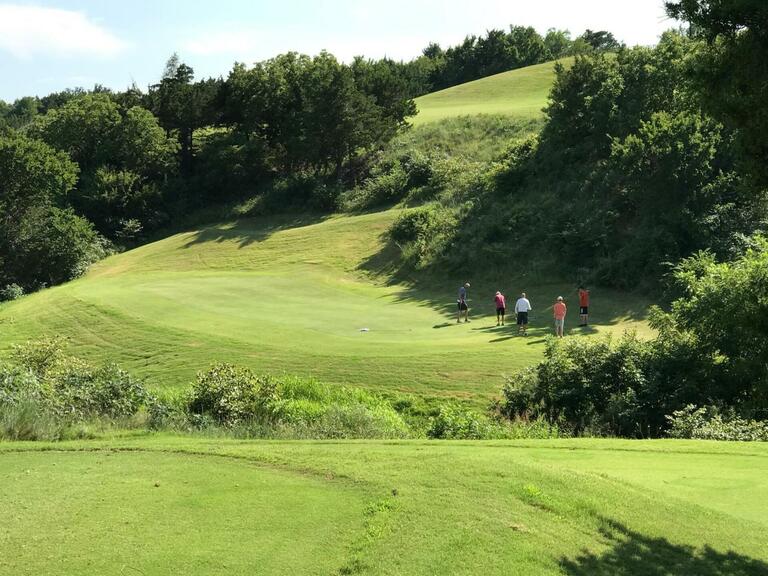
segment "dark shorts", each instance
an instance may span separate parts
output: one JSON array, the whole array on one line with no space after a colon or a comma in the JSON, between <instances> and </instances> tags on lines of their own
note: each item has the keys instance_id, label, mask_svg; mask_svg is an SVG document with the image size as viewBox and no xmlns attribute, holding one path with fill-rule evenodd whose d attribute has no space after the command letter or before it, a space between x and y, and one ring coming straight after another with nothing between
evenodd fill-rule
<instances>
[{"instance_id":1,"label":"dark shorts","mask_svg":"<svg viewBox=\"0 0 768 576\"><path fill-rule=\"evenodd\" d=\"M506 310L505 307L497 307L496 309L497 315L504 315L506 314Z\"/></svg>"},{"instance_id":2,"label":"dark shorts","mask_svg":"<svg viewBox=\"0 0 768 576\"><path fill-rule=\"evenodd\" d=\"M466 301L460 301L457 301L457 306L459 311L464 311L468 310L468 305L467 307Z\"/></svg>"},{"instance_id":3,"label":"dark shorts","mask_svg":"<svg viewBox=\"0 0 768 576\"><path fill-rule=\"evenodd\" d=\"M588 308L587 306L583 306L581 307L580 308L580 315L587 315L588 313Z\"/></svg>"},{"instance_id":4,"label":"dark shorts","mask_svg":"<svg viewBox=\"0 0 768 576\"><path fill-rule=\"evenodd\" d=\"M528 312L518 312L517 315L517 324L520 325L527 325L528 323Z\"/></svg>"}]
</instances>

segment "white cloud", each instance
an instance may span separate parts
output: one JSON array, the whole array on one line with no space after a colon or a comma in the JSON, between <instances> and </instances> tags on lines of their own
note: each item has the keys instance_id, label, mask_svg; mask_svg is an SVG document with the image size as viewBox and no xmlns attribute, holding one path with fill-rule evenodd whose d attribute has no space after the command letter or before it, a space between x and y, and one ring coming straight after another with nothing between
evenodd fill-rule
<instances>
[{"instance_id":1,"label":"white cloud","mask_svg":"<svg viewBox=\"0 0 768 576\"><path fill-rule=\"evenodd\" d=\"M92 21L83 13L68 10L11 4L0 4L0 50L9 52L18 58L29 58L37 55L56 56L90 56L98 58L111 57L123 51L127 45L112 33Z\"/></svg>"}]
</instances>

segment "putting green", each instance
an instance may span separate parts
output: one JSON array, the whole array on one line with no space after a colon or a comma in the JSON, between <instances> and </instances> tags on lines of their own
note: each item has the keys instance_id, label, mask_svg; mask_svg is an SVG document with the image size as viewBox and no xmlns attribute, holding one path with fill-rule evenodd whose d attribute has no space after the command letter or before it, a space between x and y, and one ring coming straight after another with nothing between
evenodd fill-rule
<instances>
[{"instance_id":1,"label":"putting green","mask_svg":"<svg viewBox=\"0 0 768 576\"><path fill-rule=\"evenodd\" d=\"M394 210L358 216L337 216L321 220L292 219L251 220L182 233L100 262L86 277L0 306L0 347L7 352L13 344L48 335L68 336L73 352L95 360L111 360L148 379L156 387L188 385L197 371L218 360L247 365L258 371L315 376L327 382L349 384L435 396L454 396L482 401L498 391L505 375L541 357L545 335L551 333L549 307L557 294L573 295L573 286L524 284L510 278L476 281L471 289L472 323L457 325L454 313L457 288L464 278L407 284L395 282L380 264L386 251L382 235L399 212ZM645 328L641 321L643 302L609 291L595 293L593 332L617 332L629 327ZM535 307L529 338L517 338L513 326L495 327L493 296L497 287L512 295L525 288Z\"/></svg>"}]
</instances>

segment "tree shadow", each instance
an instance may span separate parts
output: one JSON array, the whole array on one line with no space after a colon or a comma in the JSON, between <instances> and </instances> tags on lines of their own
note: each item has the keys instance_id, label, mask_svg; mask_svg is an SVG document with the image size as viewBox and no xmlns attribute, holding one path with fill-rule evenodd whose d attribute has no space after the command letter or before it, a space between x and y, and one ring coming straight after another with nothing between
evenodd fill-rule
<instances>
[{"instance_id":1,"label":"tree shadow","mask_svg":"<svg viewBox=\"0 0 768 576\"><path fill-rule=\"evenodd\" d=\"M401 249L383 233L380 249L366 258L357 266L358 270L377 279L386 285L399 287L395 300L421 303L449 317L455 310L455 295L460 285L469 280L472 284L469 301L471 318L492 318L496 315L493 297L496 290L500 290L507 295L509 309L513 308L514 300L521 291L526 291L540 317L531 317L532 324L540 328L546 325L549 329L552 305L556 296L563 294L572 308L569 318L574 322L578 320L576 284L555 276L529 277L512 269L501 268L475 269L469 278L466 271L447 268L441 269L415 270L402 260ZM593 294L593 310L589 319L598 326L606 327L618 325L626 321L640 321L647 318L647 306L645 298L639 295L628 302L627 294L611 289L600 289ZM585 328L568 328L573 335L590 334L598 331L591 325ZM514 313L509 313L508 317L510 324L514 324Z\"/></svg>"},{"instance_id":2,"label":"tree shadow","mask_svg":"<svg viewBox=\"0 0 768 576\"><path fill-rule=\"evenodd\" d=\"M574 559L562 558L560 564L565 574L574 576L768 576L768 565L764 562L731 551L723 553L708 546L697 548L690 546L673 544L664 538L657 538L646 536L631 530L616 521L605 520L599 531L611 544L611 548L599 555L585 551Z\"/></svg>"},{"instance_id":3,"label":"tree shadow","mask_svg":"<svg viewBox=\"0 0 768 576\"><path fill-rule=\"evenodd\" d=\"M279 231L307 226L321 222L329 216L321 214L312 214L290 215L276 215L278 216L240 219L230 223L204 227L195 232L192 237L184 244L184 248L189 248L195 245L211 242L217 242L234 241L238 242L239 248L243 248L266 239Z\"/></svg>"}]
</instances>

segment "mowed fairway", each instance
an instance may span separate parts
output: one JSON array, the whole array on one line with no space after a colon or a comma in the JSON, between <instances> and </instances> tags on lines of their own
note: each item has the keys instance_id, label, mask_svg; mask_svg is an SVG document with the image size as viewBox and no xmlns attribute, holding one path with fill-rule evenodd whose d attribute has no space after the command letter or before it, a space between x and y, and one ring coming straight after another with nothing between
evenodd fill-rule
<instances>
[{"instance_id":1,"label":"mowed fairway","mask_svg":"<svg viewBox=\"0 0 768 576\"><path fill-rule=\"evenodd\" d=\"M113 361L146 378L152 387L187 386L197 372L217 360L246 365L260 372L312 375L324 381L432 396L451 396L482 400L498 392L506 375L541 357L545 335L550 333L550 305L558 293L571 298L571 328L577 322L574 286L523 283L504 277L472 284L473 322L457 325L455 319L456 292L464 277L406 284L394 282L386 270L386 248L382 235L398 213L394 210L359 216L339 216L321 220L250 220L183 233L103 261L84 278L0 306L0 347L7 353L13 344L54 334L70 338L70 351L94 360ZM596 291L594 306L595 333L645 327L641 320L644 304L618 293ZM528 338L516 338L513 325L496 328L492 298L497 288L507 291L512 302L516 291L526 289L534 305L533 326Z\"/></svg>"},{"instance_id":2,"label":"mowed fairway","mask_svg":"<svg viewBox=\"0 0 768 576\"><path fill-rule=\"evenodd\" d=\"M542 116L555 75L553 61L497 74L422 96L415 100L419 112L412 120L413 125L418 125L438 121L446 118L484 114L499 114L523 118L537 118ZM571 65L571 58L560 61L565 65Z\"/></svg>"},{"instance_id":3,"label":"mowed fairway","mask_svg":"<svg viewBox=\"0 0 768 576\"><path fill-rule=\"evenodd\" d=\"M680 441L575 440L500 442L249 442L156 436L112 441L49 444L0 444L0 519L0 575L188 574L300 574L435 574L618 576L626 575L707 576L768 575L768 445Z\"/></svg>"}]
</instances>

